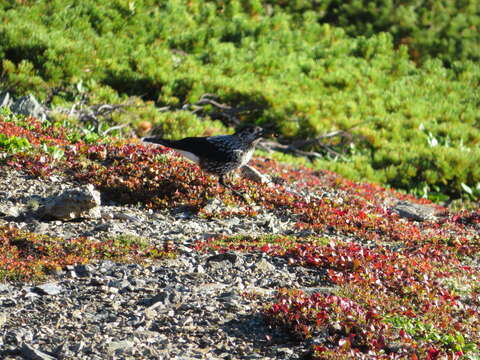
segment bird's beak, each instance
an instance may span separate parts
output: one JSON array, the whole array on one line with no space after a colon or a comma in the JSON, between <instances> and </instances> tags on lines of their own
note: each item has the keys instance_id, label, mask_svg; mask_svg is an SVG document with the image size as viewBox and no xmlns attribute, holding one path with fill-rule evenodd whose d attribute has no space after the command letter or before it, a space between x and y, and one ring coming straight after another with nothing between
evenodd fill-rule
<instances>
[{"instance_id":1,"label":"bird's beak","mask_svg":"<svg viewBox=\"0 0 480 360\"><path fill-rule=\"evenodd\" d=\"M278 134L272 129L262 129L262 131L261 136L266 138L267 137L278 137Z\"/></svg>"}]
</instances>

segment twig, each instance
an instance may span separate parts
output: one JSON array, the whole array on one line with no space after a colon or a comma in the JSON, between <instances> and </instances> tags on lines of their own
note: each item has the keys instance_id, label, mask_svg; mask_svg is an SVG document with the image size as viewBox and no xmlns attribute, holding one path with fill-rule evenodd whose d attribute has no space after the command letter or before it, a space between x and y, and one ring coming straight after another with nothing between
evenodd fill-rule
<instances>
[{"instance_id":1,"label":"twig","mask_svg":"<svg viewBox=\"0 0 480 360\"><path fill-rule=\"evenodd\" d=\"M297 140L289 144L284 144L274 141L267 141L265 140L259 143L258 147L269 152L273 151L277 151L285 153L293 154L293 155L306 157L312 160L316 158L323 158L322 154L318 152L301 150L301 148L313 145L319 146L332 156L336 158L345 158L340 152L336 151L330 146L322 141L323 140L335 137L339 137L343 139L339 145L345 145L353 142L354 136L348 131L354 128L372 121L374 119L371 119L354 125L345 130L336 130L318 136L312 139Z\"/></svg>"},{"instance_id":2,"label":"twig","mask_svg":"<svg viewBox=\"0 0 480 360\"><path fill-rule=\"evenodd\" d=\"M102 136L104 136L108 134L108 133L112 131L121 129L129 125L129 123L125 123L127 124L123 124L111 127L106 130L102 132Z\"/></svg>"},{"instance_id":3,"label":"twig","mask_svg":"<svg viewBox=\"0 0 480 360\"><path fill-rule=\"evenodd\" d=\"M281 144L277 142L273 141L263 141L258 144L257 148L263 149L269 152L273 151L277 151L285 153L289 153L294 155L306 157L310 159L317 158L324 158L320 153L312 151L305 151L301 150L290 144Z\"/></svg>"},{"instance_id":4,"label":"twig","mask_svg":"<svg viewBox=\"0 0 480 360\"><path fill-rule=\"evenodd\" d=\"M188 110L197 115L202 117L202 113L211 117L215 119L224 119L225 125L229 126L231 125L238 126L241 122L238 117L240 114L248 112L255 111L260 109L260 107L252 105L235 108L229 105L221 103L217 100L219 97L213 94L205 93L207 94L203 94L197 102L192 104L185 104L182 106L182 110ZM206 112L204 107L208 105L213 106L217 111Z\"/></svg>"}]
</instances>

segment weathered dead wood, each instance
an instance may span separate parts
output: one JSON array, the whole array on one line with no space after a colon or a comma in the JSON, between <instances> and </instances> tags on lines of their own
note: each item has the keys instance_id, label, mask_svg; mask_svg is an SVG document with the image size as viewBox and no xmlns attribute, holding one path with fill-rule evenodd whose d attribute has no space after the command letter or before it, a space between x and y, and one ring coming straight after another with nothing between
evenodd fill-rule
<instances>
[{"instance_id":1,"label":"weathered dead wood","mask_svg":"<svg viewBox=\"0 0 480 360\"><path fill-rule=\"evenodd\" d=\"M288 154L305 157L311 160L318 158L324 158L325 156L319 152L313 151L306 151L302 149L315 145L320 147L331 156L337 159L340 158L344 158L343 154L333 149L331 145L325 142L326 139L331 139L336 137L340 138L340 142L335 146L342 148L344 148L355 141L357 137L352 134L349 130L369 122L368 120L357 124L345 130L336 130L323 134L311 139L301 139L285 144L276 141L268 140L262 141L257 147L268 152L277 151Z\"/></svg>"}]
</instances>

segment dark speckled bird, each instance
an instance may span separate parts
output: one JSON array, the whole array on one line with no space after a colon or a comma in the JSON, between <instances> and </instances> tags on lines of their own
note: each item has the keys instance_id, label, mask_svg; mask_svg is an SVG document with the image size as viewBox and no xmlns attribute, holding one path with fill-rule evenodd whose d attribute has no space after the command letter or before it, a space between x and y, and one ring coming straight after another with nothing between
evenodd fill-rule
<instances>
[{"instance_id":1,"label":"dark speckled bird","mask_svg":"<svg viewBox=\"0 0 480 360\"><path fill-rule=\"evenodd\" d=\"M225 176L248 163L251 158L257 144L264 134L264 130L259 127L248 126L231 135L225 135L205 137L190 137L179 140L169 140L158 137L148 137L142 138L143 141L162 145L173 149L198 164L203 171L219 176L219 183L226 187L232 189L225 182Z\"/></svg>"}]
</instances>

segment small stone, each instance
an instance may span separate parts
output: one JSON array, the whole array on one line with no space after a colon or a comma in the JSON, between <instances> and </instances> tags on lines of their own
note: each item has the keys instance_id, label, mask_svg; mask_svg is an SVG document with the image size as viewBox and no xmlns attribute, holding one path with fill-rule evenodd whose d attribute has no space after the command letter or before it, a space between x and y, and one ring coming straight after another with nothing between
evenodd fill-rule
<instances>
[{"instance_id":1,"label":"small stone","mask_svg":"<svg viewBox=\"0 0 480 360\"><path fill-rule=\"evenodd\" d=\"M276 267L264 258L260 259L254 266L255 271L256 271L264 273L268 272L272 272L276 270Z\"/></svg>"},{"instance_id":2,"label":"small stone","mask_svg":"<svg viewBox=\"0 0 480 360\"><path fill-rule=\"evenodd\" d=\"M285 347L275 349L277 350L277 354L287 356L289 356L293 354L293 349Z\"/></svg>"},{"instance_id":3,"label":"small stone","mask_svg":"<svg viewBox=\"0 0 480 360\"><path fill-rule=\"evenodd\" d=\"M206 259L206 265L210 267L218 267L231 266L236 265L239 260L239 256L234 253L221 253L223 254L219 254L213 255L211 256Z\"/></svg>"},{"instance_id":4,"label":"small stone","mask_svg":"<svg viewBox=\"0 0 480 360\"><path fill-rule=\"evenodd\" d=\"M92 271L92 267L90 265L86 264L82 264L74 267L75 274L79 277L87 277L91 276Z\"/></svg>"},{"instance_id":5,"label":"small stone","mask_svg":"<svg viewBox=\"0 0 480 360\"><path fill-rule=\"evenodd\" d=\"M7 313L3 312L0 312L0 327L4 325L7 321L8 319L8 317Z\"/></svg>"},{"instance_id":6,"label":"small stone","mask_svg":"<svg viewBox=\"0 0 480 360\"><path fill-rule=\"evenodd\" d=\"M17 305L17 301L16 300L11 298L7 298L0 301L1 306L4 307L13 307Z\"/></svg>"},{"instance_id":7,"label":"small stone","mask_svg":"<svg viewBox=\"0 0 480 360\"><path fill-rule=\"evenodd\" d=\"M114 341L109 344L108 345L108 351L111 353L121 353L129 349L133 348L134 344L134 342L129 340L124 340L120 341Z\"/></svg>"},{"instance_id":8,"label":"small stone","mask_svg":"<svg viewBox=\"0 0 480 360\"><path fill-rule=\"evenodd\" d=\"M9 202L5 203L0 204L0 216L14 217L18 217L20 215L20 211L13 203Z\"/></svg>"},{"instance_id":9,"label":"small stone","mask_svg":"<svg viewBox=\"0 0 480 360\"><path fill-rule=\"evenodd\" d=\"M221 201L215 198L213 199L208 201L207 205L203 207L203 210L206 212L213 213L221 211L225 209L225 204Z\"/></svg>"},{"instance_id":10,"label":"small stone","mask_svg":"<svg viewBox=\"0 0 480 360\"><path fill-rule=\"evenodd\" d=\"M63 288L56 283L46 283L44 284L35 286L32 290L34 292L40 295L57 295L61 293Z\"/></svg>"},{"instance_id":11,"label":"small stone","mask_svg":"<svg viewBox=\"0 0 480 360\"><path fill-rule=\"evenodd\" d=\"M22 343L21 348L21 352L22 356L26 359L37 360L55 360L55 357L49 355L37 349L26 343Z\"/></svg>"},{"instance_id":12,"label":"small stone","mask_svg":"<svg viewBox=\"0 0 480 360\"><path fill-rule=\"evenodd\" d=\"M38 225L37 223L34 229L34 232L41 234L43 234L47 231L49 227L48 223L42 222L38 222Z\"/></svg>"}]
</instances>

